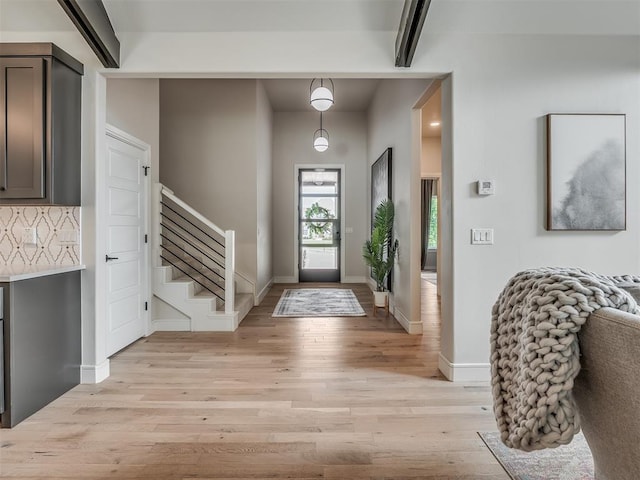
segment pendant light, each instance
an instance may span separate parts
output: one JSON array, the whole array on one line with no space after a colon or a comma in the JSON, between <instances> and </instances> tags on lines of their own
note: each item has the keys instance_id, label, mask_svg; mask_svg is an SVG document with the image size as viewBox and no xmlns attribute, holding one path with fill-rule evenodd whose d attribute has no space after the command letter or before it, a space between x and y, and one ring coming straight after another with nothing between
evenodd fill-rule
<instances>
[{"instance_id":1,"label":"pendant light","mask_svg":"<svg viewBox=\"0 0 640 480\"><path fill-rule=\"evenodd\" d=\"M334 103L334 86L331 79L321 79L313 79L310 86L310 104L317 110L322 112L328 110Z\"/></svg>"},{"instance_id":2,"label":"pendant light","mask_svg":"<svg viewBox=\"0 0 640 480\"><path fill-rule=\"evenodd\" d=\"M322 118L322 111L320 114L320 128L314 132L313 141L313 146L315 150L319 152L323 152L327 150L329 146L329 136L327 130L323 129Z\"/></svg>"}]
</instances>

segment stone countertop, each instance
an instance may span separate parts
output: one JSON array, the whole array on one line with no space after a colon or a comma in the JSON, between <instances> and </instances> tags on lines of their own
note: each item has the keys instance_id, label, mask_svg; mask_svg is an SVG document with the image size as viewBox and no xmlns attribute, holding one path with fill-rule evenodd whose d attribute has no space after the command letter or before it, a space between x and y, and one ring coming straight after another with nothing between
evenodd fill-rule
<instances>
[{"instance_id":1,"label":"stone countertop","mask_svg":"<svg viewBox=\"0 0 640 480\"><path fill-rule=\"evenodd\" d=\"M81 270L87 268L83 265L68 265L64 266L54 265L2 265L0 268L0 282L10 282L45 276L58 274Z\"/></svg>"}]
</instances>

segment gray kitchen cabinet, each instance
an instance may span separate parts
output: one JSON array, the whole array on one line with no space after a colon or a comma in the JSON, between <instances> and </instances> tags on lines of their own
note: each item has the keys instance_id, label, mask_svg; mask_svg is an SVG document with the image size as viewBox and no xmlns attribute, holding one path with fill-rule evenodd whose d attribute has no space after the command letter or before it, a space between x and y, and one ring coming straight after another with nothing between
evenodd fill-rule
<instances>
[{"instance_id":1,"label":"gray kitchen cabinet","mask_svg":"<svg viewBox=\"0 0 640 480\"><path fill-rule=\"evenodd\" d=\"M67 391L80 383L81 353L81 273L80 270L15 281L0 283L3 307L3 332L4 367L0 374L0 378L4 377L4 385L0 385L3 391L4 405L0 405L0 419L2 427L13 427Z\"/></svg>"},{"instance_id":2,"label":"gray kitchen cabinet","mask_svg":"<svg viewBox=\"0 0 640 480\"><path fill-rule=\"evenodd\" d=\"M82 64L51 43L0 43L0 204L80 205L81 145L81 76L83 72Z\"/></svg>"}]
</instances>

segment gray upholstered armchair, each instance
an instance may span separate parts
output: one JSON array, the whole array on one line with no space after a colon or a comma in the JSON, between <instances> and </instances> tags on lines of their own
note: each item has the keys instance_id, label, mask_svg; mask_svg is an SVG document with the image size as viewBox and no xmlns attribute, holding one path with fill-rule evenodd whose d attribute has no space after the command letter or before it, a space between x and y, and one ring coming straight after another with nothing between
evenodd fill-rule
<instances>
[{"instance_id":1,"label":"gray upholstered armchair","mask_svg":"<svg viewBox=\"0 0 640 480\"><path fill-rule=\"evenodd\" d=\"M594 457L596 480L636 480L640 478L640 317L610 308L603 308L591 314L579 334L581 357L581 368L573 390L579 413L584 434Z\"/></svg>"}]
</instances>

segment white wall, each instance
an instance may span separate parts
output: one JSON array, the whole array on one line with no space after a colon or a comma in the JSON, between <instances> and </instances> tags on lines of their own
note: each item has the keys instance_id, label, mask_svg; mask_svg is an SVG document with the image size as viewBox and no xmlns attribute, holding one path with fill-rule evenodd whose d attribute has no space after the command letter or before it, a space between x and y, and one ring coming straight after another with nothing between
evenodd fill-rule
<instances>
[{"instance_id":1,"label":"white wall","mask_svg":"<svg viewBox=\"0 0 640 480\"><path fill-rule=\"evenodd\" d=\"M393 293L394 315L410 333L420 333L422 329L419 298L419 284L414 281L415 276L420 274L420 262L415 260L415 250L420 248L420 221L415 219L416 205L420 208L420 152L420 127L419 123L420 113L413 110L415 105L425 92L431 82L417 78L416 80L384 80L380 82L369 109L368 116L368 162L367 177L370 183L370 166L386 148L392 147L392 198L395 208L394 234L399 241L398 258L394 268L393 283ZM418 125L414 125L414 119L418 119ZM416 158L416 142L418 150Z\"/></svg>"},{"instance_id":2,"label":"white wall","mask_svg":"<svg viewBox=\"0 0 640 480\"><path fill-rule=\"evenodd\" d=\"M295 176L295 165L344 165L343 192L345 199L346 210L343 214L345 227L353 229L352 233L343 232L345 264L345 270L342 274L344 281L363 281L367 272L360 253L367 234L367 153L366 149L367 127L366 115L362 112L343 112L329 111L324 114L323 125L329 132L330 148L321 154L312 148L313 133L319 126L319 114L310 112L274 112L273 162L273 261L274 277L280 281L292 281L298 267L293 263L296 244L294 237L295 221L295 187L297 180Z\"/></svg>"},{"instance_id":3,"label":"white wall","mask_svg":"<svg viewBox=\"0 0 640 480\"><path fill-rule=\"evenodd\" d=\"M150 171L152 184L159 181L159 79L118 79L112 78L107 80L107 105L106 122L116 127L143 141L151 146Z\"/></svg>"},{"instance_id":4,"label":"white wall","mask_svg":"<svg viewBox=\"0 0 640 480\"><path fill-rule=\"evenodd\" d=\"M260 299L264 296L273 280L272 255L272 149L273 123L273 111L263 85L261 81L256 81L256 88L256 166L257 170L256 174L257 186L256 194L257 222L257 260L256 291Z\"/></svg>"},{"instance_id":5,"label":"white wall","mask_svg":"<svg viewBox=\"0 0 640 480\"><path fill-rule=\"evenodd\" d=\"M257 277L257 218L256 119L256 80L214 80L198 79L184 80L162 79L160 83L160 181L185 201L224 230L236 230L236 268L254 282Z\"/></svg>"},{"instance_id":6,"label":"white wall","mask_svg":"<svg viewBox=\"0 0 640 480\"><path fill-rule=\"evenodd\" d=\"M441 147L441 141L440 137L422 137L421 162L421 178L432 177L439 177L441 173L442 154Z\"/></svg>"},{"instance_id":7,"label":"white wall","mask_svg":"<svg viewBox=\"0 0 640 480\"><path fill-rule=\"evenodd\" d=\"M507 39L496 36L481 36L460 49L457 41L450 46L457 52L453 78L453 226L454 276L453 345L443 345L443 353L455 364L487 363L489 355L488 333L491 307L509 277L521 269L551 265L573 265L608 274L634 273L640 272L640 229L637 205L640 199L636 179L640 173L638 162L640 147L638 137L640 106L640 43L637 37L615 36L513 36ZM627 132L628 226L626 232L545 232L545 140L544 115L551 112L621 112L627 114ZM495 228L495 245L487 247L469 245L469 232L474 226ZM473 192L472 184L481 177L496 180L496 195L482 199Z\"/></svg>"}]
</instances>

